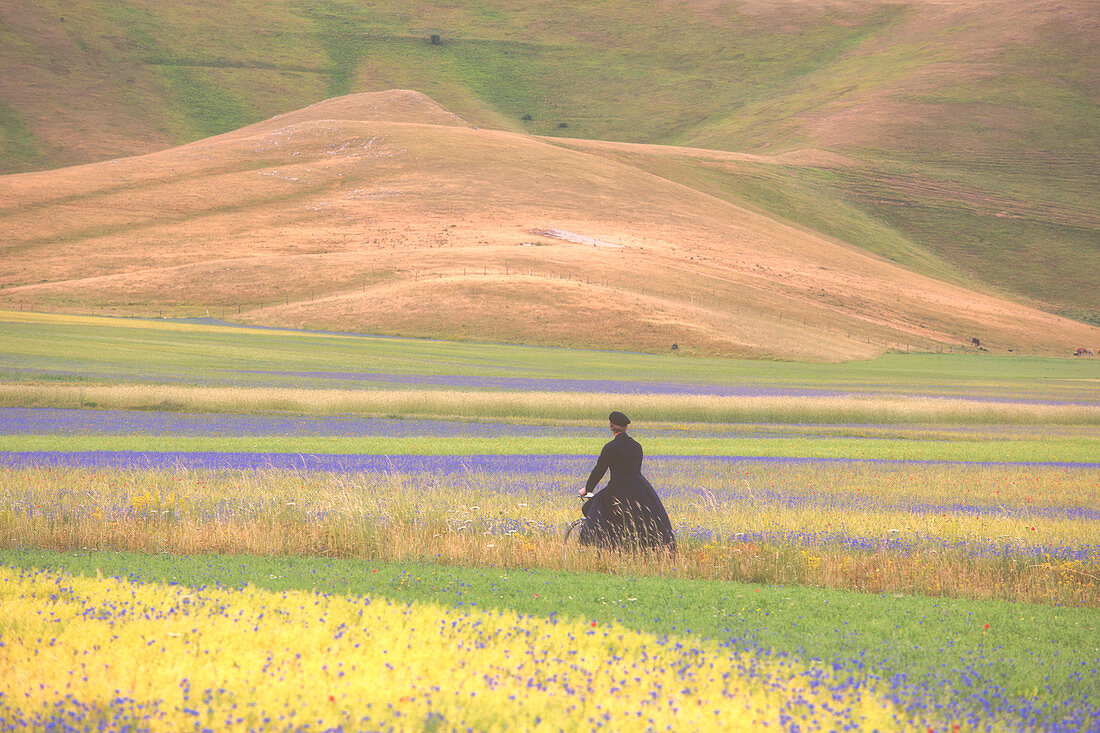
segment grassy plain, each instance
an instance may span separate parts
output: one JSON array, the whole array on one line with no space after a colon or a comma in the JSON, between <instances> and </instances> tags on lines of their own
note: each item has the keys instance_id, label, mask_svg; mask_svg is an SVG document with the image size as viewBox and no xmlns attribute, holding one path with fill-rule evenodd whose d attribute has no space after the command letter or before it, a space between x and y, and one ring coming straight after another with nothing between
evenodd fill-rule
<instances>
[{"instance_id":1,"label":"grassy plain","mask_svg":"<svg viewBox=\"0 0 1100 733\"><path fill-rule=\"evenodd\" d=\"M1067 730L1091 724L1100 650L1095 646L1098 575L1095 513L1100 507L1096 470L1017 466L823 464L650 462L649 474L659 486L676 526L679 551L675 557L616 556L561 544L560 531L576 514L575 477L529 455L529 467L502 472L471 469L448 475L396 469L354 474L243 471L24 469L0 471L0 564L169 584L192 604L230 611L238 625L258 587L279 595L308 590L310 609L331 608L324 593L385 603L386 613L419 613L423 603L498 617L512 613L585 627L626 628L692 648L717 644L723 658L742 655L796 674L806 664L817 681L827 668L830 681L890 700L902 712L882 729L964 722L979 729L1001 725ZM114 588L90 619L125 614L101 646L110 667L105 683L124 690L130 666L127 602L138 594ZM314 701L286 695L275 705L221 678L210 683L279 716L313 710ZM61 650L96 643L96 629L69 625L76 637L56 637ZM66 604L92 591L56 593L69 584L63 576L42 586ZM340 638L339 615L328 611L308 623ZM14 597L3 612L33 637L36 620L11 617L24 606ZM179 620L180 609L143 600L141 610ZM197 624L189 641L231 650ZM281 642L267 629L258 647L278 656ZM4 649L15 670L25 663L16 639ZM172 716L190 704L157 694ZM223 715L230 704L206 700L208 715ZM37 662L32 680L52 681L51 670ZM650 652L642 679L655 672L658 658ZM207 674L197 669L187 675L201 689ZM620 694L614 701L632 714L635 703ZM340 695L344 685L333 680L322 694ZM335 650L326 663L355 663ZM483 670L489 659L483 654L467 664ZM65 611L56 600L45 606L53 616ZM96 688L76 686L92 702ZM240 597L225 590L251 585ZM761 701L761 715L779 704Z\"/></svg>"},{"instance_id":2,"label":"grassy plain","mask_svg":"<svg viewBox=\"0 0 1100 733\"><path fill-rule=\"evenodd\" d=\"M236 731L288 728L303 732L351 728L369 730L564 730L588 724L611 729L688 725L694 730L750 730L800 721L841 727L894 727L949 717L923 710L912 716L858 680L839 679L839 686L819 684L827 673L813 665L736 655L707 640L636 633L619 626L556 619L296 591L273 593L255 589L193 588L0 568L0 619L13 629L0 652L12 673L0 678L0 715L14 726L29 728L186 730L203 728ZM92 649L95 661L82 662ZM27 675L37 683L27 690Z\"/></svg>"},{"instance_id":3,"label":"grassy plain","mask_svg":"<svg viewBox=\"0 0 1100 733\"><path fill-rule=\"evenodd\" d=\"M1092 610L801 587L764 585L625 574L589 574L499 567L466 568L427 562L387 562L324 558L146 554L104 551L65 552L29 550L0 552L0 562L10 567L44 568L88 577L107 576L143 583L174 583L189 587L256 588L274 592L297 591L386 599L399 603L426 603L600 624L617 624L638 632L715 640L733 650L792 656L799 661L835 660L843 673L888 679L905 673L914 688L935 689L938 685L956 686L960 672L969 666L982 686L998 686L1008 694L1074 697L1094 694L1098 681L1083 674L1100 654L1095 642L1100 617Z\"/></svg>"},{"instance_id":4,"label":"grassy plain","mask_svg":"<svg viewBox=\"0 0 1100 733\"><path fill-rule=\"evenodd\" d=\"M680 553L674 558L617 557L562 546L561 531L580 514L574 491L585 479L591 460L563 461L550 456L526 455L497 468L459 459L452 471L403 465L398 459L356 472L317 473L283 470L188 470L180 468L9 468L0 472L0 490L7 508L0 515L0 539L7 548L116 549L176 553L233 553L431 560L470 566L539 567L574 571L621 572L774 583L1093 606L1100 605L1095 516L1098 505L1096 469L1007 464L1003 466L716 461L698 457L650 459L649 475L662 493L680 540Z\"/></svg>"},{"instance_id":5,"label":"grassy plain","mask_svg":"<svg viewBox=\"0 0 1100 733\"><path fill-rule=\"evenodd\" d=\"M1069 402L1094 400L1100 377L1100 361L982 353L896 354L835 364L707 358L700 356L553 348L361 336L344 333L318 333L151 320L0 311L0 376L10 383L29 387L72 384L93 387L122 382L139 395L128 408L151 407L155 394L142 395L141 388L147 384L317 388L320 403L325 392L359 383L372 388L381 386L371 375L433 375L462 377L560 379L614 382L619 389L634 383L663 383L820 390L881 395L912 394L939 397L969 397ZM384 382L386 390L424 389L415 382L405 384ZM538 384L524 384L515 390L538 391ZM304 401L293 409L310 411ZM500 388L488 383L484 390Z\"/></svg>"},{"instance_id":6,"label":"grassy plain","mask_svg":"<svg viewBox=\"0 0 1100 733\"><path fill-rule=\"evenodd\" d=\"M519 634L582 629L646 635L637 649L698 648L692 659L745 659L740 672L796 691L805 678L861 692L857 711L885 711L882 726L1065 729L1088 727L1096 718L1096 610L1100 605L1095 361L981 354L894 354L867 361L823 365L409 340L91 317L3 313L0 400L12 424L0 438L5 457L59 450L72 465L0 468L0 566L60 570L4 583L13 600L2 607L28 635L3 651L31 685L65 679L69 657L49 669L32 661L41 609L74 621L55 647L75 655L99 642L112 672L80 689L91 698L132 684L134 649L153 638L127 604L176 620L185 602L204 616L187 637L168 637L150 652L180 661L192 642L246 660L241 643L271 657L275 676L296 676L315 659L269 618L295 625L302 596L311 612L371 601L400 616L405 640L413 618L477 629L520 613ZM627 410L647 451L646 470L673 518L679 546L675 556L617 555L563 544L562 531L580 512L575 494L603 440L608 410ZM357 675L321 688L264 697L251 675L214 679L227 664L186 669L190 679L215 691L199 712L221 716L247 699L282 716L307 712L327 721L365 714ZM376 454L379 464L352 472L234 468L234 451ZM107 469L87 465L97 452L131 449L171 456L220 455L229 462L219 470L123 465ZM193 702L133 685L132 699L160 701L132 713L186 720ZM481 653L465 663L483 675L461 687L473 690L504 668ZM330 616L304 619L312 631L339 644L344 630ZM223 642L223 613L253 619L243 635ZM432 692L415 704L452 714L445 693ZM665 686L664 667L650 662L637 677ZM742 394L661 394L687 385ZM614 713L635 714L644 706L618 694ZM341 648L327 659L361 665L360 653ZM533 709L511 707L500 719L513 726ZM760 702L761 715L790 711L771 699ZM35 699L53 711L51 694L36 686ZM404 640L410 669L423 662ZM119 587L102 573L130 578ZM105 700L102 710L131 709Z\"/></svg>"},{"instance_id":7,"label":"grassy plain","mask_svg":"<svg viewBox=\"0 0 1100 733\"><path fill-rule=\"evenodd\" d=\"M590 455L598 451L600 435L585 438L523 437L434 438L414 437L315 437L231 436L227 437L159 436L0 435L0 451L92 452L90 451L261 453L345 455ZM635 431L649 455L779 457L855 460L947 461L970 462L1047 462L1096 463L1100 450L1100 434L1083 437L984 438L971 436L956 439L852 438L716 438L652 436L643 430Z\"/></svg>"}]
</instances>

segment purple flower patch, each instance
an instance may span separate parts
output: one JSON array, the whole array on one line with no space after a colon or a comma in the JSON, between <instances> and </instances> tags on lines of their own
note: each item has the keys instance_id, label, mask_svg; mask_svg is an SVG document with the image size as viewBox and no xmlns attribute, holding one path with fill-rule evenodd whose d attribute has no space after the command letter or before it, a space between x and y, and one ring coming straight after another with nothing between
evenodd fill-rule
<instances>
[{"instance_id":1,"label":"purple flower patch","mask_svg":"<svg viewBox=\"0 0 1100 733\"><path fill-rule=\"evenodd\" d=\"M246 470L267 469L329 472L401 471L440 474L463 473L473 470L491 472L562 473L574 471L578 465L591 467L595 456L526 454L516 455L392 455L206 452L202 451L125 451L0 451L0 466L12 467L53 466L152 469ZM726 464L768 464L781 465L860 464L898 466L946 465L1017 468L1026 467L1084 470L1100 470L1100 463L907 460L800 457L713 456L647 456L645 472L654 474L661 465L680 470Z\"/></svg>"},{"instance_id":2,"label":"purple flower patch","mask_svg":"<svg viewBox=\"0 0 1100 733\"><path fill-rule=\"evenodd\" d=\"M338 416L298 417L143 411L0 407L0 434L15 435L25 434L166 435L215 437L236 436L427 437L602 437L604 432L598 427L545 426L411 419L362 418Z\"/></svg>"}]
</instances>

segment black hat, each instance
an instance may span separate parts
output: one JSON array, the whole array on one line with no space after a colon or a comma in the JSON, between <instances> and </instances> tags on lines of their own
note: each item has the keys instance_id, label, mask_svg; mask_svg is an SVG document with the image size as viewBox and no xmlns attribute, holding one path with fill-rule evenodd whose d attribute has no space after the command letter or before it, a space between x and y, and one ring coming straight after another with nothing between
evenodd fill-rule
<instances>
[{"instance_id":1,"label":"black hat","mask_svg":"<svg viewBox=\"0 0 1100 733\"><path fill-rule=\"evenodd\" d=\"M621 427L626 427L631 422L623 412L614 411L610 413L609 422L614 425Z\"/></svg>"}]
</instances>

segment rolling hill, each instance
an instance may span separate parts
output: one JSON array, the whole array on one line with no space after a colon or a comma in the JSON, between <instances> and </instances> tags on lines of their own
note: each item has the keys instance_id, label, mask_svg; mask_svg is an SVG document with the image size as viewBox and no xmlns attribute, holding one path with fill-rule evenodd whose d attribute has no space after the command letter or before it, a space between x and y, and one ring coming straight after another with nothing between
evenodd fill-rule
<instances>
[{"instance_id":1,"label":"rolling hill","mask_svg":"<svg viewBox=\"0 0 1100 733\"><path fill-rule=\"evenodd\" d=\"M701 164L826 173L862 164L813 149L774 156L686 148L548 138L475 126L418 92L398 91L346 95L224 134L156 153L54 170L0 176L0 307L127 315L218 316L245 323L504 342L665 351L675 342L683 353L819 360L865 358L889 349L939 350L963 347L977 337L989 350L1060 354L1080 345L1100 344L1100 329L1004 299L932 257L925 264L944 276L931 277L835 238L830 238L648 170L665 166L688 172Z\"/></svg>"},{"instance_id":2,"label":"rolling hill","mask_svg":"<svg viewBox=\"0 0 1100 733\"><path fill-rule=\"evenodd\" d=\"M0 172L15 173L149 153L225 133L331 97L401 88L419 90L475 126L558 138L721 150L789 162L803 151L820 151L847 165L781 165L745 159L670 156L648 149L599 148L601 154L803 228L858 246L924 274L982 286L1053 312L1100 324L1100 154L1100 6L1090 0L616 0L565 0L550 4L471 0L443 4L374 0L274 0L265 3L144 0L0 0Z\"/></svg>"}]
</instances>

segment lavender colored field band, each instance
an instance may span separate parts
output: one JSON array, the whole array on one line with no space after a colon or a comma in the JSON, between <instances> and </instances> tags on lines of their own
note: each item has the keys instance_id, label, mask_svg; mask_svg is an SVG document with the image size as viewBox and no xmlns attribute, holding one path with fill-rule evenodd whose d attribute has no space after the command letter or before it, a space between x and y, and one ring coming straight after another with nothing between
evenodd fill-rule
<instances>
[{"instance_id":1,"label":"lavender colored field band","mask_svg":"<svg viewBox=\"0 0 1100 733\"><path fill-rule=\"evenodd\" d=\"M291 416L190 413L144 410L0 407L0 435L108 435L115 436L152 435L216 437L252 436L415 437L493 438L504 437L577 437L591 439L597 444L606 438L606 428L598 424L583 426L525 424L413 418L374 418L347 416ZM798 432L792 429L779 432L739 430L737 424L714 424L705 429L687 427L665 428L643 428L635 432L644 440L652 437L705 438L735 437L768 440L794 438L809 440L830 439L833 435ZM856 423L828 425L829 427L876 428L886 426ZM924 427L890 424L891 431L914 431ZM952 426L955 431L971 432L982 429L974 426ZM875 439L870 435L845 435L848 440ZM820 427L812 424L799 424L798 428Z\"/></svg>"},{"instance_id":2,"label":"lavender colored field band","mask_svg":"<svg viewBox=\"0 0 1100 733\"><path fill-rule=\"evenodd\" d=\"M518 437L563 436L603 437L606 431L602 426L577 427L524 425L420 419L366 418L338 416L285 416L166 412L162 411L98 410L58 408L22 408L0 407L0 435L39 434L164 435L203 436L292 436L305 435L328 436L431 437Z\"/></svg>"},{"instance_id":3,"label":"lavender colored field band","mask_svg":"<svg viewBox=\"0 0 1100 733\"><path fill-rule=\"evenodd\" d=\"M245 470L268 469L347 473L373 471L420 472L448 474L474 471L545 472L576 472L592 465L595 456L579 455L367 455L343 454L119 451L0 451L0 466L15 468L41 466L97 467L107 468ZM647 457L647 465L654 467L665 461L794 465L830 464L998 466L1014 468L1028 467L1088 470L1100 470L1099 462L1031 462L878 459L827 457L692 456L657 455Z\"/></svg>"}]
</instances>

